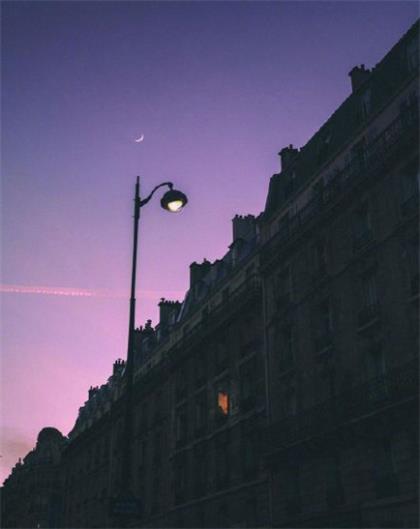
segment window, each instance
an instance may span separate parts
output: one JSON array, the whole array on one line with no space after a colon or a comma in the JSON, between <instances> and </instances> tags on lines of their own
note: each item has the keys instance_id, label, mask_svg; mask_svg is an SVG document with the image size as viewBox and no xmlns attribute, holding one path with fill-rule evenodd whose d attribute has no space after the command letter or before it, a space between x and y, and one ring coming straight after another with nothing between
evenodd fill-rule
<instances>
[{"instance_id":1,"label":"window","mask_svg":"<svg viewBox=\"0 0 420 529\"><path fill-rule=\"evenodd\" d=\"M162 416L163 400L162 396L162 392L158 392L156 395L155 400L155 408L154 418L155 422L160 420Z\"/></svg>"},{"instance_id":2,"label":"window","mask_svg":"<svg viewBox=\"0 0 420 529\"><path fill-rule=\"evenodd\" d=\"M207 424L208 409L207 408L207 395L205 391L201 391L196 397L195 406L195 428L196 434L200 434L205 432Z\"/></svg>"},{"instance_id":3,"label":"window","mask_svg":"<svg viewBox=\"0 0 420 529\"><path fill-rule=\"evenodd\" d=\"M418 39L414 37L408 44L406 50L407 65L409 72L414 73L418 70L419 64L419 56Z\"/></svg>"},{"instance_id":4,"label":"window","mask_svg":"<svg viewBox=\"0 0 420 529\"><path fill-rule=\"evenodd\" d=\"M300 472L299 465L293 461L289 461L289 462L284 470L284 486L285 510L288 515L299 513L301 508L300 489Z\"/></svg>"},{"instance_id":5,"label":"window","mask_svg":"<svg viewBox=\"0 0 420 529\"><path fill-rule=\"evenodd\" d=\"M143 467L145 463L146 457L146 443L143 439L138 442L137 454L138 458L138 465L139 469Z\"/></svg>"},{"instance_id":6,"label":"window","mask_svg":"<svg viewBox=\"0 0 420 529\"><path fill-rule=\"evenodd\" d=\"M326 244L324 240L320 239L312 246L313 264L315 273L319 275L325 275L327 267Z\"/></svg>"},{"instance_id":7,"label":"window","mask_svg":"<svg viewBox=\"0 0 420 529\"><path fill-rule=\"evenodd\" d=\"M294 362L294 330L292 325L286 325L281 327L276 330L276 348L278 352L279 358L279 364L280 370L285 370L289 369L293 366Z\"/></svg>"},{"instance_id":8,"label":"window","mask_svg":"<svg viewBox=\"0 0 420 529\"><path fill-rule=\"evenodd\" d=\"M372 269L371 271L363 275L361 279L361 289L362 305L358 315L358 324L359 328L371 323L377 319L379 315L379 309L377 293L377 287L376 272Z\"/></svg>"},{"instance_id":9,"label":"window","mask_svg":"<svg viewBox=\"0 0 420 529\"><path fill-rule=\"evenodd\" d=\"M365 168L366 147L364 138L355 144L354 144L351 150L351 160L352 170L351 174L353 175L357 174Z\"/></svg>"},{"instance_id":10,"label":"window","mask_svg":"<svg viewBox=\"0 0 420 529\"><path fill-rule=\"evenodd\" d=\"M216 402L215 404L216 408L216 412L215 416L216 424L225 422L230 415L231 409L231 399L230 384L228 380L223 380L216 385Z\"/></svg>"},{"instance_id":11,"label":"window","mask_svg":"<svg viewBox=\"0 0 420 529\"><path fill-rule=\"evenodd\" d=\"M219 413L226 416L229 414L229 396L226 390L219 390L217 395L218 409Z\"/></svg>"},{"instance_id":12,"label":"window","mask_svg":"<svg viewBox=\"0 0 420 529\"><path fill-rule=\"evenodd\" d=\"M370 214L367 203L364 203L356 210L354 215L353 230L353 248L355 251L358 250L366 244L371 240L371 225Z\"/></svg>"},{"instance_id":13,"label":"window","mask_svg":"<svg viewBox=\"0 0 420 529\"><path fill-rule=\"evenodd\" d=\"M292 300L292 278L291 267L287 265L283 270L277 277L276 292L277 304L279 309L287 307Z\"/></svg>"},{"instance_id":14,"label":"window","mask_svg":"<svg viewBox=\"0 0 420 529\"><path fill-rule=\"evenodd\" d=\"M176 401L182 400L186 397L187 389L187 373L186 368L185 366L178 370L178 371L176 375L175 386L175 395Z\"/></svg>"},{"instance_id":15,"label":"window","mask_svg":"<svg viewBox=\"0 0 420 529\"><path fill-rule=\"evenodd\" d=\"M160 506L160 497L161 499L160 490L160 482L159 475L155 475L154 480L153 478L152 497L152 513L156 513L159 512Z\"/></svg>"},{"instance_id":16,"label":"window","mask_svg":"<svg viewBox=\"0 0 420 529\"><path fill-rule=\"evenodd\" d=\"M284 399L284 405L285 415L288 416L292 416L296 415L297 407L297 398L295 389L291 387L285 392Z\"/></svg>"},{"instance_id":17,"label":"window","mask_svg":"<svg viewBox=\"0 0 420 529\"><path fill-rule=\"evenodd\" d=\"M216 446L216 483L218 487L225 487L228 485L229 475L229 453L227 444L218 442Z\"/></svg>"},{"instance_id":18,"label":"window","mask_svg":"<svg viewBox=\"0 0 420 529\"><path fill-rule=\"evenodd\" d=\"M334 507L344 502L344 493L341 478L340 460L337 454L331 454L324 458L321 463L320 474L325 477L325 488L327 504L331 507Z\"/></svg>"},{"instance_id":19,"label":"window","mask_svg":"<svg viewBox=\"0 0 420 529\"><path fill-rule=\"evenodd\" d=\"M257 470L257 464L258 462L257 457L258 449L257 451L256 432L254 431L247 431L249 432L242 431L242 464L244 477L249 478L255 477Z\"/></svg>"},{"instance_id":20,"label":"window","mask_svg":"<svg viewBox=\"0 0 420 529\"><path fill-rule=\"evenodd\" d=\"M142 407L141 422L141 428L142 432L145 432L147 430L148 426L148 404L145 402Z\"/></svg>"},{"instance_id":21,"label":"window","mask_svg":"<svg viewBox=\"0 0 420 529\"><path fill-rule=\"evenodd\" d=\"M207 483L208 461L206 450L206 445L202 443L195 447L194 454L194 458L195 462L194 466L195 474L195 486L196 496L202 496L206 491L207 487Z\"/></svg>"},{"instance_id":22,"label":"window","mask_svg":"<svg viewBox=\"0 0 420 529\"><path fill-rule=\"evenodd\" d=\"M418 236L411 238L406 242L404 250L404 254L406 262L406 268L408 277L409 287L409 295L414 296L418 295L419 291L419 241Z\"/></svg>"},{"instance_id":23,"label":"window","mask_svg":"<svg viewBox=\"0 0 420 529\"><path fill-rule=\"evenodd\" d=\"M257 376L256 361L255 357L241 366L239 371L240 375L241 406L242 411L246 411L254 405L256 401L256 388Z\"/></svg>"},{"instance_id":24,"label":"window","mask_svg":"<svg viewBox=\"0 0 420 529\"><path fill-rule=\"evenodd\" d=\"M226 504L223 504L219 506L217 513L217 527L224 528L229 527L230 523L229 525L228 509Z\"/></svg>"},{"instance_id":25,"label":"window","mask_svg":"<svg viewBox=\"0 0 420 529\"><path fill-rule=\"evenodd\" d=\"M395 466L393 458L391 439L385 438L376 442L373 448L373 474L377 498L383 498L393 496L398 494L399 486L395 470Z\"/></svg>"},{"instance_id":26,"label":"window","mask_svg":"<svg viewBox=\"0 0 420 529\"><path fill-rule=\"evenodd\" d=\"M194 369L195 381L196 387L200 386L205 383L206 378L207 370L207 358L206 351L201 351L194 357Z\"/></svg>"},{"instance_id":27,"label":"window","mask_svg":"<svg viewBox=\"0 0 420 529\"><path fill-rule=\"evenodd\" d=\"M367 118L371 112L371 89L366 89L361 96L361 113L363 118Z\"/></svg>"},{"instance_id":28,"label":"window","mask_svg":"<svg viewBox=\"0 0 420 529\"><path fill-rule=\"evenodd\" d=\"M215 360L216 375L222 371L227 368L228 364L228 352L227 337L223 335L216 344L215 349L215 356L216 356Z\"/></svg>"},{"instance_id":29,"label":"window","mask_svg":"<svg viewBox=\"0 0 420 529\"><path fill-rule=\"evenodd\" d=\"M401 182L401 213L403 217L406 217L416 213L418 210L419 182L419 176L417 163L412 166L407 168L402 175Z\"/></svg>"},{"instance_id":30,"label":"window","mask_svg":"<svg viewBox=\"0 0 420 529\"><path fill-rule=\"evenodd\" d=\"M330 150L331 137L331 133L329 132L324 132L323 136L322 137L318 146L317 159L317 165L321 165L327 160Z\"/></svg>"},{"instance_id":31,"label":"window","mask_svg":"<svg viewBox=\"0 0 420 529\"><path fill-rule=\"evenodd\" d=\"M363 295L364 305L368 307L377 305L378 300L377 297L377 288L376 273L373 271L362 277L362 289Z\"/></svg>"},{"instance_id":32,"label":"window","mask_svg":"<svg viewBox=\"0 0 420 529\"><path fill-rule=\"evenodd\" d=\"M161 462L162 450L162 436L161 432L157 432L154 437L154 455L153 462L155 466L159 466Z\"/></svg>"},{"instance_id":33,"label":"window","mask_svg":"<svg viewBox=\"0 0 420 529\"><path fill-rule=\"evenodd\" d=\"M282 216L280 220L278 222L278 226L277 230L280 238L286 238L288 237L290 224L289 212L286 213L286 214Z\"/></svg>"},{"instance_id":34,"label":"window","mask_svg":"<svg viewBox=\"0 0 420 529\"><path fill-rule=\"evenodd\" d=\"M380 401L387 397L388 393L386 374L386 365L381 343L377 341L373 340L365 347L365 358L366 374L368 381L368 395L370 400L374 402L376 401Z\"/></svg>"},{"instance_id":35,"label":"window","mask_svg":"<svg viewBox=\"0 0 420 529\"><path fill-rule=\"evenodd\" d=\"M186 490L187 484L186 480L187 476L187 465L188 461L184 453L176 457L174 465L174 479L175 499L175 503L178 504L184 502L186 499Z\"/></svg>"},{"instance_id":36,"label":"window","mask_svg":"<svg viewBox=\"0 0 420 529\"><path fill-rule=\"evenodd\" d=\"M315 308L315 317L317 321L317 326L315 342L315 347L317 352L318 352L326 348L331 344L332 334L332 310L331 303L329 298L327 298Z\"/></svg>"},{"instance_id":37,"label":"window","mask_svg":"<svg viewBox=\"0 0 420 529\"><path fill-rule=\"evenodd\" d=\"M186 441L187 435L187 409L185 405L177 409L176 416L176 439L177 445L180 445Z\"/></svg>"}]
</instances>

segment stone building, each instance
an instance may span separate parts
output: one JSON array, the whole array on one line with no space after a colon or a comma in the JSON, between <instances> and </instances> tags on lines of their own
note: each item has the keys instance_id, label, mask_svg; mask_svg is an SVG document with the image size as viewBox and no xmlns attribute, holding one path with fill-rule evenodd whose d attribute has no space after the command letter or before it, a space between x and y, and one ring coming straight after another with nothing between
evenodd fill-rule
<instances>
[{"instance_id":1,"label":"stone building","mask_svg":"<svg viewBox=\"0 0 420 529\"><path fill-rule=\"evenodd\" d=\"M418 27L417 23L371 72L361 65L350 71L352 93L305 146L298 150L291 145L280 152L281 172L272 176L265 210L261 219L261 244L260 261L266 312L265 328L269 365L269 396L271 421L266 448L271 477L272 503L272 525L287 527L418 527L418 202L418 126Z\"/></svg>"},{"instance_id":2,"label":"stone building","mask_svg":"<svg viewBox=\"0 0 420 529\"><path fill-rule=\"evenodd\" d=\"M130 520L130 525L151 527L246 526L269 525L268 485L260 448L263 432L266 428L266 390L263 351L262 295L259 274L257 221L252 215L233 218L233 241L226 256L214 262L192 263L190 267L190 287L183 303L160 300L160 321L154 328L150 321L136 332L136 344L131 489L142 502L142 516ZM90 388L88 402L81 408L63 459L64 499L64 527L102 527L119 524L110 514L109 500L118 496L120 489L121 455L123 451L123 416L121 398L124 389L124 362L114 364L114 374L102 388Z\"/></svg>"},{"instance_id":3,"label":"stone building","mask_svg":"<svg viewBox=\"0 0 420 529\"><path fill-rule=\"evenodd\" d=\"M26 527L57 527L62 521L61 515L62 509L61 472L61 455L67 441L65 437L55 428L48 427L41 430L38 436L36 447L15 465L10 475L5 481L2 488L2 518L1 523L3 528Z\"/></svg>"}]
</instances>

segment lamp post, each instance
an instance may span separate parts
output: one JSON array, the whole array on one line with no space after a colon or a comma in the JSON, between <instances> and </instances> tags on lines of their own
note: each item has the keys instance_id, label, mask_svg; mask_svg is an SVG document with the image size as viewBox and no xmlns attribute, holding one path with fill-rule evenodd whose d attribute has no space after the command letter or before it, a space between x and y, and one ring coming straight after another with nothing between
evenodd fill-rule
<instances>
[{"instance_id":1,"label":"lamp post","mask_svg":"<svg viewBox=\"0 0 420 529\"><path fill-rule=\"evenodd\" d=\"M127 357L125 371L125 398L123 432L123 443L121 477L121 490L120 495L112 505L112 514L117 517L135 516L139 514L139 502L132 493L131 486L131 463L133 390L134 360L135 309L136 303L135 297L138 241L138 231L141 208L147 204L158 189L165 186L169 188L161 199L161 208L171 212L178 212L187 204L188 200L185 194L173 188L173 183L165 182L156 186L146 198L142 199L140 195L140 186L139 177L137 177L135 189L134 206L134 231L133 244L130 301Z\"/></svg>"}]
</instances>

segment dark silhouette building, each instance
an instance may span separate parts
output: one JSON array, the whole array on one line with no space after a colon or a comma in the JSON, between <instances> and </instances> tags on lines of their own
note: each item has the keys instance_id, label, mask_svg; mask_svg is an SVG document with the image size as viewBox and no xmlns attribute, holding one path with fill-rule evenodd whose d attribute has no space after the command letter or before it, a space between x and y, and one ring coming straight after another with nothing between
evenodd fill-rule
<instances>
[{"instance_id":1,"label":"dark silhouette building","mask_svg":"<svg viewBox=\"0 0 420 529\"><path fill-rule=\"evenodd\" d=\"M133 454L131 489L143 502L143 515L131 524L160 527L245 526L269 525L269 510L267 473L263 464L261 442L266 427L265 382L263 347L262 293L259 279L256 218L250 215L233 219L233 241L227 254L215 262L193 263L190 268L190 287L183 303L160 300L160 323L153 328L150 321L137 331L133 424ZM120 489L121 454L123 450L123 416L120 396L124 390L124 362L117 362L109 382L100 388L91 388L88 401L81 410L63 459L64 491L64 520L67 527L103 527L115 523L107 507L110 498L117 496Z\"/></svg>"},{"instance_id":2,"label":"dark silhouette building","mask_svg":"<svg viewBox=\"0 0 420 529\"><path fill-rule=\"evenodd\" d=\"M271 477L273 527L418 527L418 296L419 292L418 245L419 142L418 133L418 27L417 23L372 71L356 66L350 73L353 93L300 151L290 146L281 151L281 172L272 177L265 210L261 219L261 241L260 262L266 306L265 332L269 366L269 395L271 423L267 437L267 459Z\"/></svg>"},{"instance_id":3,"label":"dark silhouette building","mask_svg":"<svg viewBox=\"0 0 420 529\"><path fill-rule=\"evenodd\" d=\"M61 468L61 455L67 441L65 437L55 428L48 427L41 430L38 436L36 447L15 465L10 475L5 481L2 488L2 516L1 525L6 528L13 527L58 527L62 522L61 515L62 511Z\"/></svg>"},{"instance_id":4,"label":"dark silhouette building","mask_svg":"<svg viewBox=\"0 0 420 529\"><path fill-rule=\"evenodd\" d=\"M303 148L287 147L281 150L281 172L271 178L265 210L257 219L251 215L233 218L233 239L226 256L214 262L191 263L189 289L182 303L161 299L159 323L154 327L150 321L136 331L131 479L130 488L142 504L142 513L125 520L130 527L418 527L418 124L418 24L414 25L372 71L361 65L351 69L351 94ZM121 526L109 507L121 489L125 381L123 361L117 361L106 385L89 389L89 397L78 416L61 460L62 527L100 527ZM6 498L13 498L11 481L5 482Z\"/></svg>"}]
</instances>

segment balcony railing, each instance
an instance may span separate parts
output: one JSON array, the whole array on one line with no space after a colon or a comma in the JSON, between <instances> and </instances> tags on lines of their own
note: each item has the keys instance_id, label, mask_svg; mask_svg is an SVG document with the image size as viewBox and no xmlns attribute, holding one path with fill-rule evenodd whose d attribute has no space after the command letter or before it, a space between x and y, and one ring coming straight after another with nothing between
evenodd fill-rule
<instances>
[{"instance_id":1,"label":"balcony railing","mask_svg":"<svg viewBox=\"0 0 420 529\"><path fill-rule=\"evenodd\" d=\"M315 348L316 352L320 352L328 348L332 345L332 336L331 332L327 331L317 335L315 339Z\"/></svg>"},{"instance_id":2,"label":"balcony railing","mask_svg":"<svg viewBox=\"0 0 420 529\"><path fill-rule=\"evenodd\" d=\"M378 499L384 498L397 495L399 491L399 485L397 477L394 473L389 473L379 477L375 481L376 495Z\"/></svg>"},{"instance_id":3,"label":"balcony railing","mask_svg":"<svg viewBox=\"0 0 420 529\"><path fill-rule=\"evenodd\" d=\"M411 195L411 196L403 201L400 206L401 210L401 213L402 217L409 217L415 214L419 209L419 194L417 190Z\"/></svg>"},{"instance_id":4,"label":"balcony railing","mask_svg":"<svg viewBox=\"0 0 420 529\"><path fill-rule=\"evenodd\" d=\"M235 289L230 293L229 297L208 311L204 320L196 324L185 332L182 337L177 343L178 347L183 348L195 343L195 340L201 340L204 335L203 331L210 331L215 324L227 317L232 313L239 314L238 310L243 303L250 299L254 298L260 290L260 282L259 278L256 274L247 278Z\"/></svg>"},{"instance_id":5,"label":"balcony railing","mask_svg":"<svg viewBox=\"0 0 420 529\"><path fill-rule=\"evenodd\" d=\"M378 136L366 146L362 157L355 158L342 169L337 171L328 179L328 183L320 189L316 196L311 200L298 212L283 223L279 230L265 245L266 258L270 260L272 253L272 247L284 244L292 237L297 234L306 226L313 217L317 215L340 195L347 190L353 187L356 182L365 178L380 174L386 170L387 164L391 162L400 148L408 148L410 134L417 133L418 129L418 104L414 103L407 110L408 120L400 115Z\"/></svg>"},{"instance_id":6,"label":"balcony railing","mask_svg":"<svg viewBox=\"0 0 420 529\"><path fill-rule=\"evenodd\" d=\"M379 410L391 404L395 404L418 394L419 384L419 373L418 356L405 365L388 371L385 375L372 379L365 383L356 386L322 403L307 409L298 414L287 417L275 423L267 429L265 439L267 452L269 453L303 441L315 436L320 436L332 431L350 421Z\"/></svg>"},{"instance_id":7,"label":"balcony railing","mask_svg":"<svg viewBox=\"0 0 420 529\"><path fill-rule=\"evenodd\" d=\"M364 232L360 233L354 237L353 242L353 252L355 253L359 251L368 245L373 239L372 231L368 229L367 228Z\"/></svg>"},{"instance_id":8,"label":"balcony railing","mask_svg":"<svg viewBox=\"0 0 420 529\"><path fill-rule=\"evenodd\" d=\"M370 304L365 306L359 311L358 316L358 323L359 329L365 326L378 319L379 315L379 305L375 303L376 304Z\"/></svg>"},{"instance_id":9,"label":"balcony railing","mask_svg":"<svg viewBox=\"0 0 420 529\"><path fill-rule=\"evenodd\" d=\"M417 296L418 296L419 292L419 273L417 273L411 278L410 283L410 293L412 297Z\"/></svg>"}]
</instances>

